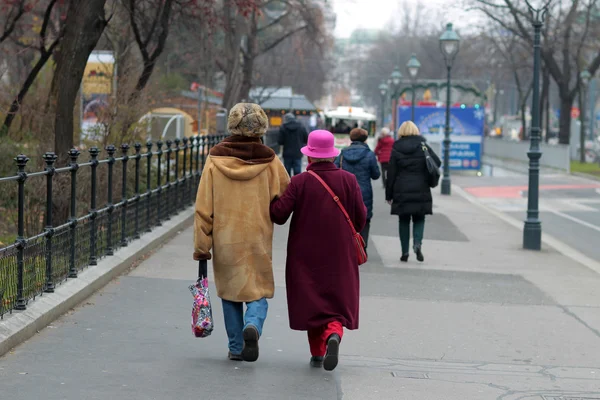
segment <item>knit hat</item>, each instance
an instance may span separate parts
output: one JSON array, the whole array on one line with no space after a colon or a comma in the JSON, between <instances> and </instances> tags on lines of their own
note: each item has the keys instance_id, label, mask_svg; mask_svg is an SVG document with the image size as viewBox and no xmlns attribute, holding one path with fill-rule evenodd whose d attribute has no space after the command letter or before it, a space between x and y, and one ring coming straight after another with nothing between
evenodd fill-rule
<instances>
[{"instance_id":1,"label":"knit hat","mask_svg":"<svg viewBox=\"0 0 600 400\"><path fill-rule=\"evenodd\" d=\"M368 138L368 134L366 130L359 128L355 128L351 130L350 135L350 139L353 141L357 141L364 142Z\"/></svg>"},{"instance_id":2,"label":"knit hat","mask_svg":"<svg viewBox=\"0 0 600 400\"><path fill-rule=\"evenodd\" d=\"M231 110L229 114L227 127L229 132L233 135L238 135L252 137L260 137L264 135L268 128L268 118L265 112L258 104L248 103L237 103Z\"/></svg>"}]
</instances>

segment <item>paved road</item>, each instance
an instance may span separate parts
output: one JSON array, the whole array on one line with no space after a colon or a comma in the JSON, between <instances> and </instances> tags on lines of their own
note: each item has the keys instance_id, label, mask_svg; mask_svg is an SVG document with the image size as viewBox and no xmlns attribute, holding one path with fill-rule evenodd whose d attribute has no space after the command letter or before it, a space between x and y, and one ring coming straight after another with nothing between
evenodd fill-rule
<instances>
[{"instance_id":1,"label":"paved road","mask_svg":"<svg viewBox=\"0 0 600 400\"><path fill-rule=\"evenodd\" d=\"M551 235L593 259L600 261L600 182L566 174L542 174L540 181L540 216L542 223L543 232ZM528 180L526 174L512 173L495 167L494 176L474 177L456 176L454 182L482 202L517 219L525 220L526 215L528 191L527 190Z\"/></svg>"},{"instance_id":2,"label":"paved road","mask_svg":"<svg viewBox=\"0 0 600 400\"><path fill-rule=\"evenodd\" d=\"M308 367L308 346L304 333L289 330L285 298L284 268L287 227L277 228L274 243L276 297L271 301L258 363L228 362L220 303L213 297L216 330L210 338L196 340L190 333L189 318L192 298L186 287L195 276L195 264L190 260L191 230L186 230L127 275L108 285L105 289L0 360L0 399L18 400L151 400L194 398L213 400L245 399L390 400L547 400L564 396L600 399L600 292L600 276L553 251L525 252L519 248L518 231L458 196L434 198L436 215L427 220L424 248L426 263L399 263L400 252L397 234L397 219L390 217L378 187L370 248L371 261L361 268L361 330L346 333L342 342L340 367L331 374Z\"/></svg>"}]
</instances>

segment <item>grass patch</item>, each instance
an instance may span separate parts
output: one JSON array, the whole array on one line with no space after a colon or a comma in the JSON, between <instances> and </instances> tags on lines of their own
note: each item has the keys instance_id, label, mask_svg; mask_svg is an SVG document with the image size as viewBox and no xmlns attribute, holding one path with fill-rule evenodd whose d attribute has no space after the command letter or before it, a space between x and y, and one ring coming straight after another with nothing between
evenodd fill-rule
<instances>
[{"instance_id":1,"label":"grass patch","mask_svg":"<svg viewBox=\"0 0 600 400\"><path fill-rule=\"evenodd\" d=\"M571 172L583 173L595 176L600 178L600 165L597 163L582 163L578 161L571 161Z\"/></svg>"}]
</instances>

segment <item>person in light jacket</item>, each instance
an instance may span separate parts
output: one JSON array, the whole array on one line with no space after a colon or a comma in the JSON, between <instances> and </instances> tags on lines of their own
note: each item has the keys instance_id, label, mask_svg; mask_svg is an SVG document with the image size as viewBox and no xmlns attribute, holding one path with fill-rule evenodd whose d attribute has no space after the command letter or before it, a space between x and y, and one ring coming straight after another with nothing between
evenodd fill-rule
<instances>
[{"instance_id":1,"label":"person in light jacket","mask_svg":"<svg viewBox=\"0 0 600 400\"><path fill-rule=\"evenodd\" d=\"M272 266L273 223L270 218L270 202L283 194L289 182L289 177L283 165L272 149L262 144L261 139L268 127L268 119L261 107L255 104L241 103L232 107L228 120L228 129L231 135L211 149L202 173L195 205L194 232L194 260L213 260L214 278L217 294L222 300L226 331L229 339L229 360L255 362L259 357L258 344L267 314L268 306L267 299L274 297L274 280ZM245 315L243 310L244 302L246 306Z\"/></svg>"},{"instance_id":2,"label":"person in light jacket","mask_svg":"<svg viewBox=\"0 0 600 400\"><path fill-rule=\"evenodd\" d=\"M398 130L398 140L394 143L390 160L390 166L389 175L386 187L386 199L391 205L391 214L399 216L399 233L402 251L401 262L407 262L409 257L410 229L412 219L413 226L413 248L418 261L423 262L422 243L425 224L425 215L432 215L432 197L429 182L429 173L427 167L423 147L424 143L432 158L438 166L441 164L440 159L426 143L426 139L420 135L418 127L411 121L405 121Z\"/></svg>"}]
</instances>

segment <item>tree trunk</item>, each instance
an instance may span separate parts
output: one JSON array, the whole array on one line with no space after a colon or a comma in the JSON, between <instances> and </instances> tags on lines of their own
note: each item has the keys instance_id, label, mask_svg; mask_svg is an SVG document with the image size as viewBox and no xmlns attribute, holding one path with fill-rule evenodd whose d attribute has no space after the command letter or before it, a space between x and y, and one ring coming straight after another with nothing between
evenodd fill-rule
<instances>
[{"instance_id":1,"label":"tree trunk","mask_svg":"<svg viewBox=\"0 0 600 400\"><path fill-rule=\"evenodd\" d=\"M94 49L104 30L107 23L104 9L106 0L91 0L84 2L71 0L66 20L66 27L57 64L52 83L50 97L50 103L55 112L55 126L54 149L59 158L65 159L68 152L74 145L74 108L86 65L90 54Z\"/></svg>"},{"instance_id":2,"label":"tree trunk","mask_svg":"<svg viewBox=\"0 0 600 400\"><path fill-rule=\"evenodd\" d=\"M559 144L570 144L571 124L571 111L573 102L573 98L569 95L564 95L562 89L560 92L560 109L559 132Z\"/></svg>"},{"instance_id":3,"label":"tree trunk","mask_svg":"<svg viewBox=\"0 0 600 400\"><path fill-rule=\"evenodd\" d=\"M242 81L239 96L239 98L249 101L249 94L253 84L254 64L258 51L258 26L256 16L256 11L253 11L250 21L250 28L247 37L247 48L244 57L244 62L242 68Z\"/></svg>"}]
</instances>

